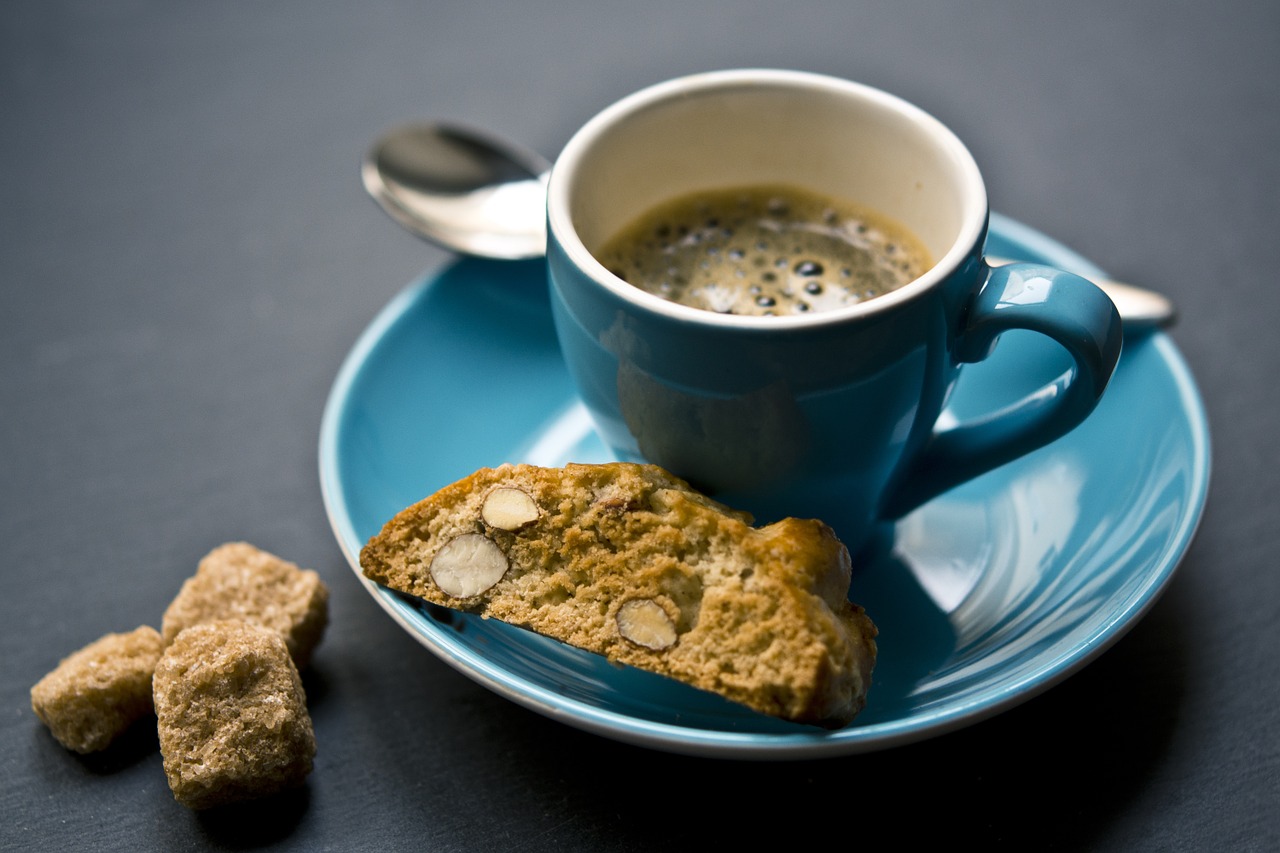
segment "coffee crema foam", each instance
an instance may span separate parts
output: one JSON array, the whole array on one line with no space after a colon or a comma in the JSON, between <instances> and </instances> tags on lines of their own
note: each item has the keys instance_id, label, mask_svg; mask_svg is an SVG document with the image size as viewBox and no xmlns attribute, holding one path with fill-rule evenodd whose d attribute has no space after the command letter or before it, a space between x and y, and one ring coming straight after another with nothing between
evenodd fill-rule
<instances>
[{"instance_id":1,"label":"coffee crema foam","mask_svg":"<svg viewBox=\"0 0 1280 853\"><path fill-rule=\"evenodd\" d=\"M666 202L645 213L605 243L595 256L607 269L628 283L674 302L719 313L764 316L796 315L841 309L895 290L923 274L932 264L927 250L914 234L882 214L855 204L791 186L766 185L697 192Z\"/></svg>"}]
</instances>

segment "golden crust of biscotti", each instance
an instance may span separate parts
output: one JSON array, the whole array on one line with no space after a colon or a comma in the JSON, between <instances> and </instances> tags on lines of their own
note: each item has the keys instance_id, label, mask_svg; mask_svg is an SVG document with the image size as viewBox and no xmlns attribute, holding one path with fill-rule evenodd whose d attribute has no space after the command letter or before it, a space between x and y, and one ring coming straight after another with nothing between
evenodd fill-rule
<instances>
[{"instance_id":1,"label":"golden crust of biscotti","mask_svg":"<svg viewBox=\"0 0 1280 853\"><path fill-rule=\"evenodd\" d=\"M549 468L513 464L478 471L397 514L360 552L363 574L376 582L429 601L518 625L616 661L666 675L780 718L828 726L848 724L863 706L876 653L874 625L861 608L847 601L851 567L847 550L823 522L790 518L756 529L750 516L713 501L656 465L613 463ZM505 499L494 513L495 494Z\"/></svg>"},{"instance_id":2,"label":"golden crust of biscotti","mask_svg":"<svg viewBox=\"0 0 1280 853\"><path fill-rule=\"evenodd\" d=\"M275 630L283 637L298 668L304 670L323 635L328 622L328 589L315 571L302 569L293 563L244 542L231 542L214 549L201 560L195 574L186 581L163 615L161 633L167 645L185 628L205 622L229 619L240 620Z\"/></svg>"},{"instance_id":3,"label":"golden crust of biscotti","mask_svg":"<svg viewBox=\"0 0 1280 853\"><path fill-rule=\"evenodd\" d=\"M153 686L163 766L175 799L190 808L203 809L266 796L300 785L311 771L316 745L301 679L281 635L273 630L233 619L203 623L183 630L165 650L156 667Z\"/></svg>"},{"instance_id":4,"label":"golden crust of biscotti","mask_svg":"<svg viewBox=\"0 0 1280 853\"><path fill-rule=\"evenodd\" d=\"M142 626L131 632L107 634L63 659L56 668L39 681L30 691L33 710L60 743L79 754L103 750L136 721L152 713L152 675L163 648L161 636L154 628Z\"/></svg>"}]
</instances>

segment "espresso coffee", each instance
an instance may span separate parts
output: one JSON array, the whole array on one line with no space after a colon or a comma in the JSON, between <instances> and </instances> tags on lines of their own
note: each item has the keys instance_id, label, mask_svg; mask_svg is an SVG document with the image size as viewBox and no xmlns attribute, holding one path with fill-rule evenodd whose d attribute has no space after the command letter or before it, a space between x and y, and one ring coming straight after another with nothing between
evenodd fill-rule
<instances>
[{"instance_id":1,"label":"espresso coffee","mask_svg":"<svg viewBox=\"0 0 1280 853\"><path fill-rule=\"evenodd\" d=\"M609 240L595 254L607 269L628 283L669 300L705 310L729 314L777 316L836 310L892 291L922 275L932 264L928 251L914 234L884 215L855 204L791 186L764 185L698 192L668 201L646 212Z\"/></svg>"}]
</instances>

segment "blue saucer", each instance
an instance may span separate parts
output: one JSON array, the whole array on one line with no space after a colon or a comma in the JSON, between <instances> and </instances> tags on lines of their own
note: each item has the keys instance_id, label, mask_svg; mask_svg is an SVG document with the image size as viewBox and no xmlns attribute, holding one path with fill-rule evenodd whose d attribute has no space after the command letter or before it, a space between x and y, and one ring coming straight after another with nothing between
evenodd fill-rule
<instances>
[{"instance_id":1,"label":"blue saucer","mask_svg":"<svg viewBox=\"0 0 1280 853\"><path fill-rule=\"evenodd\" d=\"M664 678L630 669L505 624L444 610L363 581L378 603L415 638L455 669L511 700L565 723L618 740L679 753L741 758L786 759L859 753L932 737L997 714L1063 680L1107 649L1148 610L1170 579L1192 538L1206 500L1210 463L1207 423L1193 378L1171 340L1159 332L1127 340L1120 365L1102 403L1082 426L1053 444L934 500L897 524L882 544L856 564L850 598L863 605L880 629L880 655L866 709L850 727L830 732L778 721ZM596 436L561 361L550 317L543 263L464 259L409 287L390 303L358 340L336 379L322 421L319 458L324 503L340 546L358 576L359 549L395 512L479 468L510 461L551 465L612 460ZM1008 333L989 361L966 368L950 409L960 419L991 410L1067 370L1066 358L1054 345L1028 333ZM1101 273L1085 259L1020 223L993 215L990 254L1043 262L1088 275Z\"/></svg>"}]
</instances>

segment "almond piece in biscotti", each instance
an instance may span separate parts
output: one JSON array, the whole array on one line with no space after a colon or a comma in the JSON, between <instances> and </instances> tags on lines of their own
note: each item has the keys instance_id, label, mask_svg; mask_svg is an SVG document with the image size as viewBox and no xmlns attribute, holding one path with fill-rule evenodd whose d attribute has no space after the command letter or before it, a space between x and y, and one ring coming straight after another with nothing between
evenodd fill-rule
<instances>
[{"instance_id":1,"label":"almond piece in biscotti","mask_svg":"<svg viewBox=\"0 0 1280 853\"><path fill-rule=\"evenodd\" d=\"M481 516L485 523L494 528L506 531L518 530L536 521L541 514L535 501L523 490L511 487L500 487L490 492L482 505Z\"/></svg>"},{"instance_id":2,"label":"almond piece in biscotti","mask_svg":"<svg viewBox=\"0 0 1280 853\"><path fill-rule=\"evenodd\" d=\"M461 599L470 598L485 592L498 583L506 573L509 565L507 557L496 543L479 533L468 533L456 537L443 546L431 562L430 573L437 586L447 595Z\"/></svg>"},{"instance_id":3,"label":"almond piece in biscotti","mask_svg":"<svg viewBox=\"0 0 1280 853\"><path fill-rule=\"evenodd\" d=\"M649 649L659 650L671 647L676 643L678 636L675 623L659 603L651 599L632 599L620 605L616 617L619 633L629 641Z\"/></svg>"}]
</instances>

